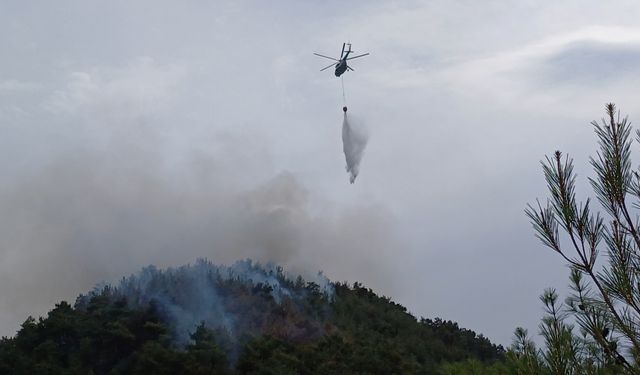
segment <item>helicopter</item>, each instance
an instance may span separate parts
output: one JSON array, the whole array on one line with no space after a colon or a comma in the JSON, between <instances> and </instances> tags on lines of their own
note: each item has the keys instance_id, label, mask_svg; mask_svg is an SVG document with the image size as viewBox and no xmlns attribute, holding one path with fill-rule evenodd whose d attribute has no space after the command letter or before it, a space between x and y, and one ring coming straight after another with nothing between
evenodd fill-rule
<instances>
[{"instance_id":1,"label":"helicopter","mask_svg":"<svg viewBox=\"0 0 640 375\"><path fill-rule=\"evenodd\" d=\"M323 71L331 67L335 66L335 76L339 77L348 70L354 71L354 69L347 65L347 60L350 60L369 55L369 53L365 53L357 56L349 57L349 54L353 52L351 49L351 43L343 43L340 59L336 59L331 57L316 53L314 55L335 61L335 62L320 70ZM348 44L348 49L345 54L345 48Z\"/></svg>"}]
</instances>

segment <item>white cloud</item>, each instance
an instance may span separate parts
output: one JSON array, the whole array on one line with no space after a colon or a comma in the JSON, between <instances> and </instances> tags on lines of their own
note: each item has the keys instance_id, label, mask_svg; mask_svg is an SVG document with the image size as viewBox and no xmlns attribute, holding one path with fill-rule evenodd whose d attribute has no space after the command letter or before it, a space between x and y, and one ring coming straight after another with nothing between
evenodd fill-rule
<instances>
[{"instance_id":1,"label":"white cloud","mask_svg":"<svg viewBox=\"0 0 640 375\"><path fill-rule=\"evenodd\" d=\"M13 79L0 82L0 95L14 94L24 92L31 92L40 90L43 86L39 84L34 82L28 82Z\"/></svg>"},{"instance_id":2,"label":"white cloud","mask_svg":"<svg viewBox=\"0 0 640 375\"><path fill-rule=\"evenodd\" d=\"M453 65L429 74L415 74L410 81L412 85L436 85L445 90L453 92L468 100L473 100L484 105L521 108L526 111L538 111L543 108L550 113L569 112L583 108L585 103L601 103L618 98L621 94L630 95L640 71L637 64L640 60L640 29L596 26L547 37L518 47Z\"/></svg>"},{"instance_id":3,"label":"white cloud","mask_svg":"<svg viewBox=\"0 0 640 375\"><path fill-rule=\"evenodd\" d=\"M139 58L121 67L111 67L103 66L93 67L85 71L79 71L71 72L64 88L55 91L45 103L45 108L55 114L76 115L105 115L117 118L124 116L132 118L143 117L163 111L189 72L184 65L168 64L159 64L149 58Z\"/></svg>"}]
</instances>

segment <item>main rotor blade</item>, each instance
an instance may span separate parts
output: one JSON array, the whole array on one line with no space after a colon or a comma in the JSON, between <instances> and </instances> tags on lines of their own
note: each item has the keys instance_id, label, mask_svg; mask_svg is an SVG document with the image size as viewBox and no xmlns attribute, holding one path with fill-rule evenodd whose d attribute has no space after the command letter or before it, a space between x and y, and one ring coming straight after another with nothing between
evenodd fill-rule
<instances>
[{"instance_id":1,"label":"main rotor blade","mask_svg":"<svg viewBox=\"0 0 640 375\"><path fill-rule=\"evenodd\" d=\"M343 43L341 54L340 59L344 58L343 57L345 46L346 43Z\"/></svg>"},{"instance_id":2,"label":"main rotor blade","mask_svg":"<svg viewBox=\"0 0 640 375\"><path fill-rule=\"evenodd\" d=\"M340 60L334 58L323 55L316 53L314 53L314 55L325 58L333 60L337 62L338 61Z\"/></svg>"},{"instance_id":3,"label":"main rotor blade","mask_svg":"<svg viewBox=\"0 0 640 375\"><path fill-rule=\"evenodd\" d=\"M352 71L356 71L354 69L349 66L347 66L347 70L348 69Z\"/></svg>"},{"instance_id":4,"label":"main rotor blade","mask_svg":"<svg viewBox=\"0 0 640 375\"><path fill-rule=\"evenodd\" d=\"M369 53L364 53L366 54L363 54L347 58L346 60L351 60L356 58L363 57L369 55Z\"/></svg>"},{"instance_id":5,"label":"main rotor blade","mask_svg":"<svg viewBox=\"0 0 640 375\"><path fill-rule=\"evenodd\" d=\"M333 67L337 64L333 63L324 68L319 71L323 71L331 67Z\"/></svg>"}]
</instances>

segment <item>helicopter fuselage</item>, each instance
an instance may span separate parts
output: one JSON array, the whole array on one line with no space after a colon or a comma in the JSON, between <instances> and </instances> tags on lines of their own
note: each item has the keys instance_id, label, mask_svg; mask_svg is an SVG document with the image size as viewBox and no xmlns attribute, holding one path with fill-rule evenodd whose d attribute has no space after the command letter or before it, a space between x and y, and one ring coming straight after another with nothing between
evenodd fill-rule
<instances>
[{"instance_id":1,"label":"helicopter fuselage","mask_svg":"<svg viewBox=\"0 0 640 375\"><path fill-rule=\"evenodd\" d=\"M347 65L346 61L342 60L340 62L336 63L335 74L336 77L340 77L347 69Z\"/></svg>"},{"instance_id":2,"label":"helicopter fuselage","mask_svg":"<svg viewBox=\"0 0 640 375\"><path fill-rule=\"evenodd\" d=\"M345 55L344 55L342 59L341 58L337 64L336 62L335 71L335 77L339 77L346 71L348 67L347 63L347 59L351 51L347 51Z\"/></svg>"}]
</instances>

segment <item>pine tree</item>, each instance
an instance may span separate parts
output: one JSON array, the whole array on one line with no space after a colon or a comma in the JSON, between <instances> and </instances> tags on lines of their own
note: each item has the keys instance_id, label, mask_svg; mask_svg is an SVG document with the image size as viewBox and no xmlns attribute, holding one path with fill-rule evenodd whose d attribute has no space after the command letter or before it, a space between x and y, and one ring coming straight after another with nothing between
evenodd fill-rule
<instances>
[{"instance_id":1,"label":"pine tree","mask_svg":"<svg viewBox=\"0 0 640 375\"><path fill-rule=\"evenodd\" d=\"M639 374L640 336L640 230L636 211L640 206L640 174L633 170L631 161L632 129L627 117L621 119L614 104L606 104L607 118L600 123L592 122L598 140L599 152L589 160L596 175L588 180L603 211L594 209L590 198L578 204L576 197L576 178L572 159L558 151L541 163L550 196L545 204L528 205L526 211L541 242L561 256L571 269L570 280L571 294L564 306L557 305L557 294L548 292L542 297L548 312L540 328L548 346L541 360L554 373L574 373L575 369L580 369L581 373L603 373L596 371L607 369L618 372ZM579 326L584 334L583 338L574 335L570 326L563 323L567 313ZM556 372L564 369L574 369L569 372ZM640 143L640 131L635 135ZM603 250L607 256L600 256Z\"/></svg>"}]
</instances>

